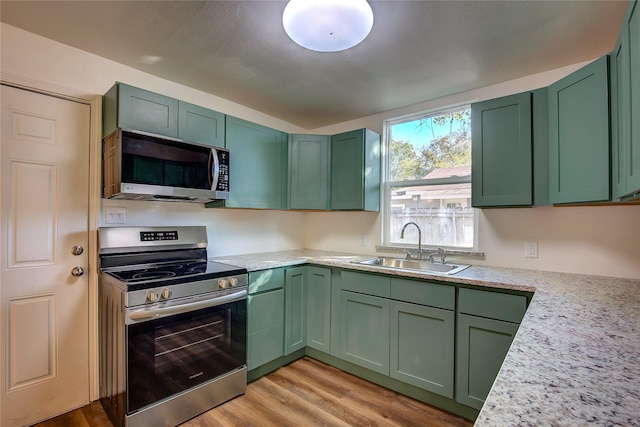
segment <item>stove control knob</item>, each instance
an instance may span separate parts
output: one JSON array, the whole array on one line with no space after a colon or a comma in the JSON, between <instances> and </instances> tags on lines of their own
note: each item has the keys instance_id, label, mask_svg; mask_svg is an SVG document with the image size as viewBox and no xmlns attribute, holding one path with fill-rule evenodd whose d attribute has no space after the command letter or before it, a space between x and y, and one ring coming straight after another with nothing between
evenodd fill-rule
<instances>
[{"instance_id":1,"label":"stove control knob","mask_svg":"<svg viewBox=\"0 0 640 427\"><path fill-rule=\"evenodd\" d=\"M163 299L169 299L172 295L172 291L169 289L163 289L161 292L160 297Z\"/></svg>"},{"instance_id":2,"label":"stove control knob","mask_svg":"<svg viewBox=\"0 0 640 427\"><path fill-rule=\"evenodd\" d=\"M229 287L229 281L226 279L220 279L218 283L218 287L221 289L225 289Z\"/></svg>"},{"instance_id":3,"label":"stove control knob","mask_svg":"<svg viewBox=\"0 0 640 427\"><path fill-rule=\"evenodd\" d=\"M233 277L229 279L229 286L232 287L233 287L237 286L238 282L238 279L235 277Z\"/></svg>"},{"instance_id":4,"label":"stove control knob","mask_svg":"<svg viewBox=\"0 0 640 427\"><path fill-rule=\"evenodd\" d=\"M158 301L159 296L157 292L153 291L149 291L146 298L148 302L154 302Z\"/></svg>"}]
</instances>

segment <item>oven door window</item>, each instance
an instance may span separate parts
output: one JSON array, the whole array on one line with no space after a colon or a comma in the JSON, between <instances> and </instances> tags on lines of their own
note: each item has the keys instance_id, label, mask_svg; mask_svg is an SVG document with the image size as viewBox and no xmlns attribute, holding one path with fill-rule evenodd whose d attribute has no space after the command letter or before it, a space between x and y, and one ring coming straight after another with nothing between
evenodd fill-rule
<instances>
[{"instance_id":1,"label":"oven door window","mask_svg":"<svg viewBox=\"0 0 640 427\"><path fill-rule=\"evenodd\" d=\"M220 306L127 326L128 356L128 413L134 412L146 406L205 382L246 365L246 300Z\"/></svg>"}]
</instances>

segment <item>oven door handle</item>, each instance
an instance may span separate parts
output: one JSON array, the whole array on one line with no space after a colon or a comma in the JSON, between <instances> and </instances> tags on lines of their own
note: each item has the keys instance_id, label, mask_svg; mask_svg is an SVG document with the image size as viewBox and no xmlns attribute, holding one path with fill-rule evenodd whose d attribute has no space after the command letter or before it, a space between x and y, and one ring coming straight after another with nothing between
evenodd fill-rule
<instances>
[{"instance_id":1,"label":"oven door handle","mask_svg":"<svg viewBox=\"0 0 640 427\"><path fill-rule=\"evenodd\" d=\"M206 308L214 307L220 305L245 299L247 295L247 290L241 290L241 291L210 299L168 307L146 309L130 312L128 317L133 321L141 321L164 316L179 314Z\"/></svg>"}]
</instances>

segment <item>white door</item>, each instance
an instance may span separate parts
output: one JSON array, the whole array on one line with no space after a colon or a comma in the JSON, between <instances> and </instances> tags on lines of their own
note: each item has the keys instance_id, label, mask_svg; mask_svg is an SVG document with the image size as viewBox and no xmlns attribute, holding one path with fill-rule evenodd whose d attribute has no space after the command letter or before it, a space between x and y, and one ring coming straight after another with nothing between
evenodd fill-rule
<instances>
[{"instance_id":1,"label":"white door","mask_svg":"<svg viewBox=\"0 0 640 427\"><path fill-rule=\"evenodd\" d=\"M68 411L89 403L88 308L88 219L90 106L3 85L1 91L0 183L2 196L0 204L1 218L0 232L2 243L0 270L1 372L0 424L4 427L27 425ZM71 274L74 267L81 267L86 273L77 277Z\"/></svg>"}]
</instances>

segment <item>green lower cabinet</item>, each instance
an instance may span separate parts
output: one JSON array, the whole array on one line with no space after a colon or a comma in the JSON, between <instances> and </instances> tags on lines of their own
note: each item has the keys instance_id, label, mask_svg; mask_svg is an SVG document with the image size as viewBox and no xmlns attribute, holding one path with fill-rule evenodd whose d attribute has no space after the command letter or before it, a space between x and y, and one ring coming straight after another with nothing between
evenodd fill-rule
<instances>
[{"instance_id":1,"label":"green lower cabinet","mask_svg":"<svg viewBox=\"0 0 640 427\"><path fill-rule=\"evenodd\" d=\"M284 350L285 356L305 347L307 339L306 337L307 323L306 309L307 305L307 294L306 275L307 267L296 267L285 270L285 343Z\"/></svg>"},{"instance_id":2,"label":"green lower cabinet","mask_svg":"<svg viewBox=\"0 0 640 427\"><path fill-rule=\"evenodd\" d=\"M477 409L481 408L491 388L518 328L518 324L462 314L458 314L456 360L456 400L461 403Z\"/></svg>"},{"instance_id":3,"label":"green lower cabinet","mask_svg":"<svg viewBox=\"0 0 640 427\"><path fill-rule=\"evenodd\" d=\"M395 301L391 301L390 372L391 377L432 392L448 397L453 399L454 385L454 353L455 315L453 311Z\"/></svg>"},{"instance_id":4,"label":"green lower cabinet","mask_svg":"<svg viewBox=\"0 0 640 427\"><path fill-rule=\"evenodd\" d=\"M390 300L383 298L346 291L340 291L340 347L338 351L338 356L347 361L385 375L389 375Z\"/></svg>"},{"instance_id":5,"label":"green lower cabinet","mask_svg":"<svg viewBox=\"0 0 640 427\"><path fill-rule=\"evenodd\" d=\"M263 365L284 355L284 304L285 300L284 289L279 289L248 296L247 365L249 371Z\"/></svg>"},{"instance_id":6,"label":"green lower cabinet","mask_svg":"<svg viewBox=\"0 0 640 427\"><path fill-rule=\"evenodd\" d=\"M307 272L307 346L324 352L329 354L331 349L330 343L331 335L331 270L327 268L308 266Z\"/></svg>"}]
</instances>

